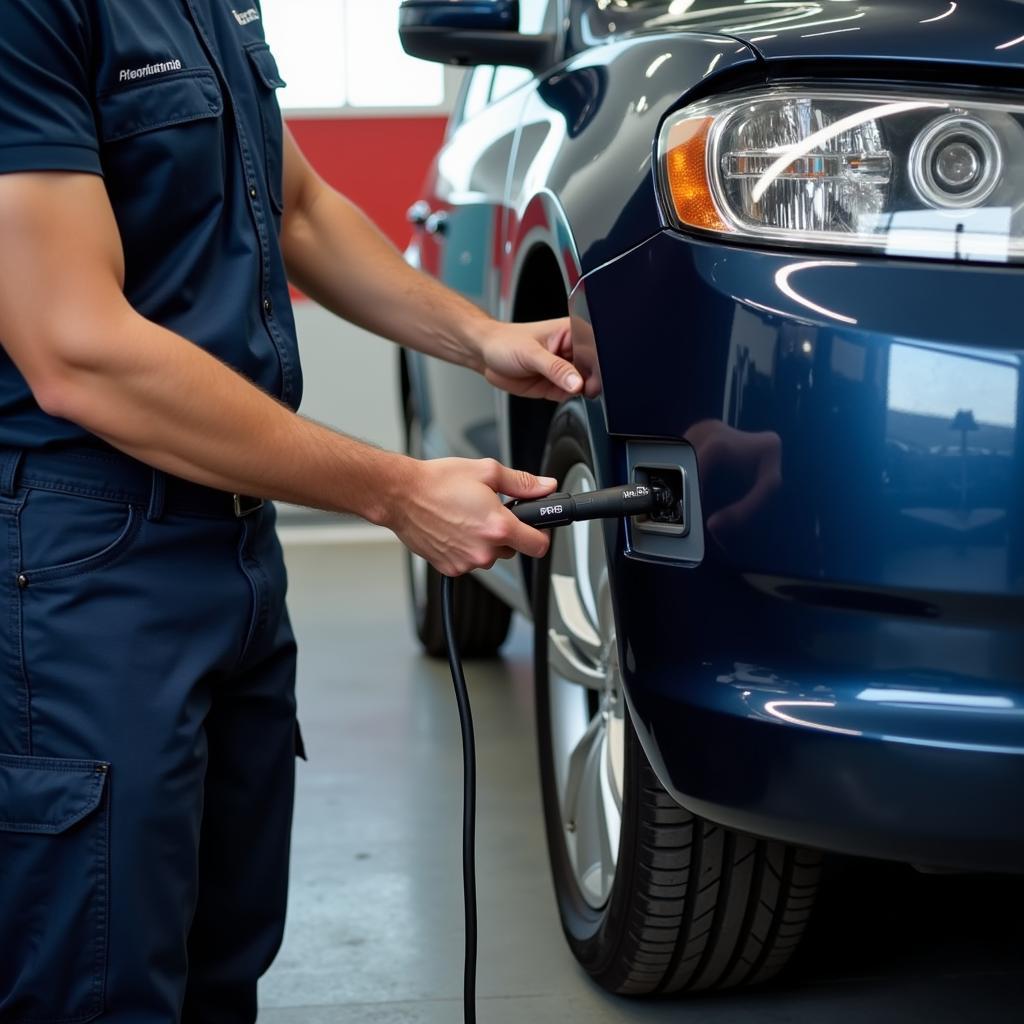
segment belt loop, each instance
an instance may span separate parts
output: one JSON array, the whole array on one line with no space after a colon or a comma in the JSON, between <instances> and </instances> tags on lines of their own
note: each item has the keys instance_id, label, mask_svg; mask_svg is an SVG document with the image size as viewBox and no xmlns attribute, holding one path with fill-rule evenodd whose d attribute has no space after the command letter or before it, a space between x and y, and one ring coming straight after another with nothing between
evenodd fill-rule
<instances>
[{"instance_id":1,"label":"belt loop","mask_svg":"<svg viewBox=\"0 0 1024 1024\"><path fill-rule=\"evenodd\" d=\"M0 496L7 498L13 498L16 492L18 473L22 459L25 451L18 449L0 449Z\"/></svg>"},{"instance_id":2,"label":"belt loop","mask_svg":"<svg viewBox=\"0 0 1024 1024\"><path fill-rule=\"evenodd\" d=\"M158 522L163 518L165 507L166 481L165 473L153 468L151 479L151 489L147 514L147 520L151 522Z\"/></svg>"}]
</instances>

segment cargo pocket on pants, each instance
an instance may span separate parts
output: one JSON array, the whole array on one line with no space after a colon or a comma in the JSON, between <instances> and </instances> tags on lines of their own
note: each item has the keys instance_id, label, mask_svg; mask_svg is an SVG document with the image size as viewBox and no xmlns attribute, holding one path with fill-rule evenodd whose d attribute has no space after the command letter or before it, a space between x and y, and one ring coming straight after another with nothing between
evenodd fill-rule
<instances>
[{"instance_id":1,"label":"cargo pocket on pants","mask_svg":"<svg viewBox=\"0 0 1024 1024\"><path fill-rule=\"evenodd\" d=\"M103 1010L107 953L108 859L109 801L105 792L109 766L102 762L0 755L0 1014L0 1020L14 1024L79 1024L96 1018Z\"/></svg>"}]
</instances>

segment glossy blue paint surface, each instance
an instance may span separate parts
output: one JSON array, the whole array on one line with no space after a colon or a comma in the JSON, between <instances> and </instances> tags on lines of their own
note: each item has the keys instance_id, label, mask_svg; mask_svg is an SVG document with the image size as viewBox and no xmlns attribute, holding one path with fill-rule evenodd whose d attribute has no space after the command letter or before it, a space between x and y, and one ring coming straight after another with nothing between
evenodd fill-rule
<instances>
[{"instance_id":1,"label":"glossy blue paint surface","mask_svg":"<svg viewBox=\"0 0 1024 1024\"><path fill-rule=\"evenodd\" d=\"M760 40L755 45L767 59L883 59L936 62L1019 69L1024 66L1024 16L1015 0L969 0L952 5L948 0L863 0L853 3L826 2L810 5L819 9L790 30L777 26L750 34L774 34L774 38Z\"/></svg>"},{"instance_id":2,"label":"glossy blue paint surface","mask_svg":"<svg viewBox=\"0 0 1024 1024\"><path fill-rule=\"evenodd\" d=\"M941 863L996 867L1024 864L1024 556L1023 338L1013 324L1024 275L1018 270L858 258L832 260L723 247L667 232L585 278L581 285L605 387L606 422L612 437L656 437L691 443L697 452L708 555L698 569L637 559L616 544L616 590L628 693L649 754L684 803L736 827L859 853Z\"/></svg>"},{"instance_id":3,"label":"glossy blue paint surface","mask_svg":"<svg viewBox=\"0 0 1024 1024\"><path fill-rule=\"evenodd\" d=\"M863 600L858 608L801 599L725 566L711 544L705 564L694 571L620 557L616 570L619 626L624 640L627 689L634 718L655 767L685 805L740 829L846 852L935 864L1010 870L1024 864L1024 770L1022 644L1018 622L946 613L934 619Z\"/></svg>"},{"instance_id":4,"label":"glossy blue paint surface","mask_svg":"<svg viewBox=\"0 0 1024 1024\"><path fill-rule=\"evenodd\" d=\"M844 0L738 3L734 0L697 0L676 13L665 13L668 7L630 12L610 5L601 18L594 18L594 0L575 0L574 44L580 48L607 40L607 22L616 26L612 34L691 33L721 32L750 43L767 60L857 59L941 62L979 67L1024 68L1024 18L1017 0Z\"/></svg>"},{"instance_id":5,"label":"glossy blue paint surface","mask_svg":"<svg viewBox=\"0 0 1024 1024\"><path fill-rule=\"evenodd\" d=\"M724 247L665 232L584 280L602 373L609 428L613 434L684 439L708 432L705 423L720 422L747 434L772 433L782 453L778 490L730 535L719 537L723 558L747 571L856 585L1020 597L1024 589L1024 456L1020 420L1024 403L1018 309L1024 281L1022 271L858 257L818 258ZM715 474L702 480L706 517L737 499L747 480L717 466Z\"/></svg>"}]
</instances>

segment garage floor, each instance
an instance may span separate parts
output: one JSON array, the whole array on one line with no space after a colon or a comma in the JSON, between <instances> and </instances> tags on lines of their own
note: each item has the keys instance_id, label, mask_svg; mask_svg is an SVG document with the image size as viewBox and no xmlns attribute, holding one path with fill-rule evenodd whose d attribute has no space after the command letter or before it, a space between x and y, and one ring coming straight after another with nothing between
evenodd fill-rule
<instances>
[{"instance_id":1,"label":"garage floor","mask_svg":"<svg viewBox=\"0 0 1024 1024\"><path fill-rule=\"evenodd\" d=\"M261 988L263 1024L453 1024L461 1019L462 924L459 835L461 784L457 718L446 666L420 658L408 628L401 551L394 543L289 545L293 618L301 646L299 702L310 762L300 765L289 924L283 949ZM769 990L725 998L645 1003L615 999L596 989L576 967L559 933L541 830L532 719L528 629L520 622L501 662L469 666L480 753L480 1016L482 1024L603 1024L607 1022L829 1022L979 1022L1024 1020L1024 883L1001 880L920 876L908 869L849 864L837 866L798 975Z\"/></svg>"}]
</instances>

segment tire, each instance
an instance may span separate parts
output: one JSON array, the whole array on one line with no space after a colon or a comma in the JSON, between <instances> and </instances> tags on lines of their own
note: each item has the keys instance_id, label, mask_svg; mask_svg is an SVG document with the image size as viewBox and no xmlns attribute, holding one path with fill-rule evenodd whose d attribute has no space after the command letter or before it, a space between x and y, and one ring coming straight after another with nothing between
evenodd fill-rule
<instances>
[{"instance_id":1,"label":"tire","mask_svg":"<svg viewBox=\"0 0 1024 1024\"><path fill-rule=\"evenodd\" d=\"M467 659L494 657L507 637L511 622L512 610L474 578L466 576L456 580L453 593L456 631L462 656ZM416 635L428 655L439 658L447 656L447 648L442 616L442 576L432 565L406 549L408 593ZM407 452L415 458L423 458L422 424L408 398L405 407Z\"/></svg>"},{"instance_id":2,"label":"tire","mask_svg":"<svg viewBox=\"0 0 1024 1024\"><path fill-rule=\"evenodd\" d=\"M577 524L556 532L548 557L537 568L534 592L536 696L540 770L548 847L563 930L576 959L599 984L613 993L638 995L728 988L766 981L779 972L797 948L814 901L821 863L819 853L734 832L684 810L663 788L645 756L622 697L615 630L602 527ZM560 479L560 490L594 487L594 465L581 406L570 402L553 421L543 473ZM581 553L586 553L586 578L578 569Z\"/></svg>"}]
</instances>

